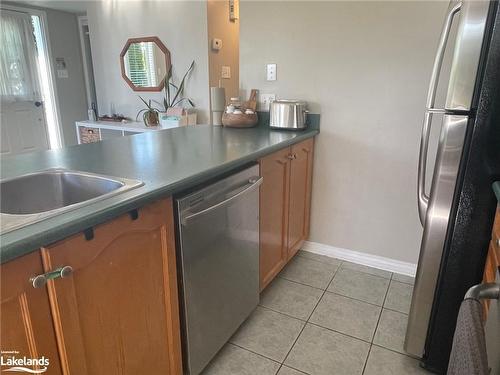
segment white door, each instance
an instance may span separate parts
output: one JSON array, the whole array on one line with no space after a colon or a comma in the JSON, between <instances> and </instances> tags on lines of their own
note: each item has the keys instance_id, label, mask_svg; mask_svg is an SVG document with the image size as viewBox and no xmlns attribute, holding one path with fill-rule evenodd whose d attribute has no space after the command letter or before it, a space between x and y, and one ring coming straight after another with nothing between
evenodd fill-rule
<instances>
[{"instance_id":1,"label":"white door","mask_svg":"<svg viewBox=\"0 0 500 375\"><path fill-rule=\"evenodd\" d=\"M0 122L1 138L0 155L14 154L49 149L49 143L47 137L47 130L43 107L41 102L25 101L19 101L10 103L2 104L0 110ZM37 107L37 103L41 104Z\"/></svg>"},{"instance_id":2,"label":"white door","mask_svg":"<svg viewBox=\"0 0 500 375\"><path fill-rule=\"evenodd\" d=\"M47 127L41 95L36 60L36 50L31 19L29 15L22 12L3 10L0 14L0 44L2 48L0 52L0 133L1 137L0 155L15 154L49 149L49 145Z\"/></svg>"}]
</instances>

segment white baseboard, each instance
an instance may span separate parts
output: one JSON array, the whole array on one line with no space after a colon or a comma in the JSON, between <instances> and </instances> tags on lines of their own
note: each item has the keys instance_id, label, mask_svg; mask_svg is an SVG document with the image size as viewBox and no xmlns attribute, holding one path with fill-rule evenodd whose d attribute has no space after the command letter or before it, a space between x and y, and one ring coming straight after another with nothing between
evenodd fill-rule
<instances>
[{"instance_id":1,"label":"white baseboard","mask_svg":"<svg viewBox=\"0 0 500 375\"><path fill-rule=\"evenodd\" d=\"M316 242L306 241L303 246L302 249L309 252L327 256L354 263L392 272L414 277L416 273L417 264L405 262L361 252L335 247Z\"/></svg>"}]
</instances>

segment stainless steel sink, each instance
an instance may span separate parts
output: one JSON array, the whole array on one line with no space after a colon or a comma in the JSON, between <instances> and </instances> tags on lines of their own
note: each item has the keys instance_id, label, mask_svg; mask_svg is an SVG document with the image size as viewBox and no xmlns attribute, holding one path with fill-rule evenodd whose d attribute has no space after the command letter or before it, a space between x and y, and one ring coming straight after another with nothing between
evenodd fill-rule
<instances>
[{"instance_id":1,"label":"stainless steel sink","mask_svg":"<svg viewBox=\"0 0 500 375\"><path fill-rule=\"evenodd\" d=\"M99 175L85 172L62 169L57 168L20 176L15 178L0 180L0 213L1 217L0 230L4 232L24 226L44 219L109 197L143 185L142 181Z\"/></svg>"}]
</instances>

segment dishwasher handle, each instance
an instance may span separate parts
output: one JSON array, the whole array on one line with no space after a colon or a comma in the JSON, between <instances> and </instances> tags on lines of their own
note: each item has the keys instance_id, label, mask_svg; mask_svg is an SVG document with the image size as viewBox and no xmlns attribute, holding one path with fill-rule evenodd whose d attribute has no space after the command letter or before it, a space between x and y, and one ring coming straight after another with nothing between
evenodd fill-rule
<instances>
[{"instance_id":1,"label":"dishwasher handle","mask_svg":"<svg viewBox=\"0 0 500 375\"><path fill-rule=\"evenodd\" d=\"M225 206L229 204L233 201L237 199L241 196L252 191L261 185L263 181L263 177L253 177L248 180L248 183L245 188L239 191L235 194L226 199L215 204L207 208L194 213L184 217L181 221L183 226L187 226L191 220L208 213L212 211Z\"/></svg>"}]
</instances>

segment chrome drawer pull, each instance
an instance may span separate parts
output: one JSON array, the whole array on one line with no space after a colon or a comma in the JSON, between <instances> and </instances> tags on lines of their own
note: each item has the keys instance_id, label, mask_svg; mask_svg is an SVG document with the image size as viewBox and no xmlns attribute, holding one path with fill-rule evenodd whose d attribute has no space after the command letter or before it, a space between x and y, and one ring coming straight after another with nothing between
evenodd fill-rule
<instances>
[{"instance_id":1,"label":"chrome drawer pull","mask_svg":"<svg viewBox=\"0 0 500 375\"><path fill-rule=\"evenodd\" d=\"M70 266L64 266L48 272L43 274L38 275L30 278L30 282L34 288L39 288L44 286L47 282L47 281L51 279L64 278L71 276L73 273L73 268Z\"/></svg>"}]
</instances>

